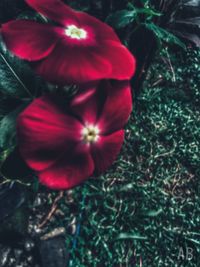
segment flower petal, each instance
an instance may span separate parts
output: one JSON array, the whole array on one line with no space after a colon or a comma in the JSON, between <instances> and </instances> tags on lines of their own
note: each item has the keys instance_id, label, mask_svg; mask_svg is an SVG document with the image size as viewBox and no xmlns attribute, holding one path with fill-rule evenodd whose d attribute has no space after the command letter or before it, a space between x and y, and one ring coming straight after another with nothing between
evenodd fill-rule
<instances>
[{"instance_id":1,"label":"flower petal","mask_svg":"<svg viewBox=\"0 0 200 267\"><path fill-rule=\"evenodd\" d=\"M113 41L120 42L120 40L116 34L113 28L110 27L110 26L103 22L99 20L94 17L87 14L83 12L76 12L77 16L80 22L81 26L89 26L93 28L94 28L94 30L97 40L100 42L104 40L109 40Z\"/></svg>"},{"instance_id":2,"label":"flower petal","mask_svg":"<svg viewBox=\"0 0 200 267\"><path fill-rule=\"evenodd\" d=\"M112 69L112 73L111 71L110 76L106 78L121 80L127 80L131 78L135 72L136 66L136 61L134 57L127 48L119 43L111 41L105 41L99 46L97 54L98 53L104 58L108 60L111 65Z\"/></svg>"},{"instance_id":3,"label":"flower petal","mask_svg":"<svg viewBox=\"0 0 200 267\"><path fill-rule=\"evenodd\" d=\"M65 151L70 149L81 140L81 131L83 126L74 118L64 113L59 106L48 97L44 95L44 97L37 99L30 104L20 115L18 119L17 125L19 146L20 151L24 159L29 166L33 169L39 171L44 169L48 167L54 163Z\"/></svg>"},{"instance_id":4,"label":"flower petal","mask_svg":"<svg viewBox=\"0 0 200 267\"><path fill-rule=\"evenodd\" d=\"M6 45L11 52L17 56L23 59L30 60L30 61L39 60L45 57L51 53L55 46L58 40L58 36L54 30L54 27L45 24L41 24L33 21L23 20L15 20L17 21L12 21L2 25L1 32Z\"/></svg>"},{"instance_id":5,"label":"flower petal","mask_svg":"<svg viewBox=\"0 0 200 267\"><path fill-rule=\"evenodd\" d=\"M95 165L95 172L98 174L104 172L113 162L116 158L119 153L123 143L124 137L124 132L125 131L121 130L107 136L101 136L97 143L91 146L91 151L92 155Z\"/></svg>"},{"instance_id":6,"label":"flower petal","mask_svg":"<svg viewBox=\"0 0 200 267\"><path fill-rule=\"evenodd\" d=\"M107 59L102 57L98 53L94 53L92 49L88 48L73 47L69 47L59 44L49 56L35 66L35 69L39 75L43 76L47 80L53 83L56 83L61 85L66 84L73 83L80 84L86 82L97 80L103 78L108 77L111 71L111 67Z\"/></svg>"},{"instance_id":7,"label":"flower petal","mask_svg":"<svg viewBox=\"0 0 200 267\"><path fill-rule=\"evenodd\" d=\"M47 17L65 26L66 26L70 24L74 24L81 27L88 26L93 28L98 40L111 40L119 42L120 41L118 37L114 31L111 27L92 16L89 15L83 12L77 12L66 5L61 1L59 0L26 0L27 4L28 4L37 11Z\"/></svg>"},{"instance_id":8,"label":"flower petal","mask_svg":"<svg viewBox=\"0 0 200 267\"><path fill-rule=\"evenodd\" d=\"M132 99L130 83L127 81L115 82L111 85L112 84L107 81L105 81L101 86L103 87L107 94L107 98L103 107L102 112L99 119L97 123L101 130L101 134L106 134L111 133L124 127L130 115L132 108Z\"/></svg>"},{"instance_id":9,"label":"flower petal","mask_svg":"<svg viewBox=\"0 0 200 267\"><path fill-rule=\"evenodd\" d=\"M74 11L69 7L59 0L25 0L28 5L29 5L38 12L51 19L65 26L66 25L70 23L71 24L77 23L77 21L75 11Z\"/></svg>"},{"instance_id":10,"label":"flower petal","mask_svg":"<svg viewBox=\"0 0 200 267\"><path fill-rule=\"evenodd\" d=\"M98 89L99 82L95 82L87 85L85 84L80 87L79 91L72 100L70 106L71 109L73 113L79 117L83 124L94 124L96 123L101 111L101 108L105 100L105 94L102 93L102 90Z\"/></svg>"},{"instance_id":11,"label":"flower petal","mask_svg":"<svg viewBox=\"0 0 200 267\"><path fill-rule=\"evenodd\" d=\"M62 159L60 159L47 169L39 173L39 178L40 182L50 188L55 189L66 189L71 188L81 183L86 179L93 173L94 169L94 164L91 156L88 149L85 145L79 144L73 152L63 155Z\"/></svg>"}]
</instances>

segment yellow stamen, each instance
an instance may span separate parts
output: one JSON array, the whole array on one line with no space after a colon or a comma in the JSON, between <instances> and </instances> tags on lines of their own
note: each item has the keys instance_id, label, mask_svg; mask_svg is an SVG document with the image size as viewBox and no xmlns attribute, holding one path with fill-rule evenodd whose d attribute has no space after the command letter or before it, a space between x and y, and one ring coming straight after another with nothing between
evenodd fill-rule
<instances>
[{"instance_id":1,"label":"yellow stamen","mask_svg":"<svg viewBox=\"0 0 200 267\"><path fill-rule=\"evenodd\" d=\"M96 142L99 138L99 128L97 126L91 125L87 125L89 126L84 127L82 133L82 137L83 141L89 144L92 143Z\"/></svg>"},{"instance_id":2,"label":"yellow stamen","mask_svg":"<svg viewBox=\"0 0 200 267\"><path fill-rule=\"evenodd\" d=\"M87 33L84 29L80 28L76 27L78 26L73 25L69 25L65 30L65 34L69 37L73 39L81 40L82 39L86 39L87 37Z\"/></svg>"}]
</instances>

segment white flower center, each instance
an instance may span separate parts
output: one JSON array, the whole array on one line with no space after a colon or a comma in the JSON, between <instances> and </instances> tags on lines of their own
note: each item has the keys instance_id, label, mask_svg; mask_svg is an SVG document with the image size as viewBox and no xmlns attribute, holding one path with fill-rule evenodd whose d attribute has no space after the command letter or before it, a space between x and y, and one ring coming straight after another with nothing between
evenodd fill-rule
<instances>
[{"instance_id":1,"label":"white flower center","mask_svg":"<svg viewBox=\"0 0 200 267\"><path fill-rule=\"evenodd\" d=\"M87 33L84 29L80 28L76 27L78 26L73 25L69 25L65 30L65 34L69 37L73 39L81 40L82 39L86 39L87 37Z\"/></svg>"},{"instance_id":2,"label":"white flower center","mask_svg":"<svg viewBox=\"0 0 200 267\"><path fill-rule=\"evenodd\" d=\"M88 144L96 142L99 138L99 132L100 132L98 127L93 125L87 125L89 126L85 126L83 129L82 133L82 137L83 141L87 143Z\"/></svg>"}]
</instances>

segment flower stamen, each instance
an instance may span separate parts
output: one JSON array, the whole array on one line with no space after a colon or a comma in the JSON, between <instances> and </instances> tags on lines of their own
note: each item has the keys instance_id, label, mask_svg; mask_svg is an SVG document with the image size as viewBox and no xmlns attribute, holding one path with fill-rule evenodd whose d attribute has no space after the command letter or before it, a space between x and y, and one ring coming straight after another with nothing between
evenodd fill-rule
<instances>
[{"instance_id":1,"label":"flower stamen","mask_svg":"<svg viewBox=\"0 0 200 267\"><path fill-rule=\"evenodd\" d=\"M73 25L69 25L65 30L65 34L69 37L73 39L81 40L82 39L86 39L87 37L87 33L84 29L80 28L76 27L78 26Z\"/></svg>"},{"instance_id":2,"label":"flower stamen","mask_svg":"<svg viewBox=\"0 0 200 267\"><path fill-rule=\"evenodd\" d=\"M85 127L84 126L82 133L82 138L84 142L88 144L92 143L97 142L97 141L99 138L99 132L100 132L98 127L93 125L89 125Z\"/></svg>"}]
</instances>

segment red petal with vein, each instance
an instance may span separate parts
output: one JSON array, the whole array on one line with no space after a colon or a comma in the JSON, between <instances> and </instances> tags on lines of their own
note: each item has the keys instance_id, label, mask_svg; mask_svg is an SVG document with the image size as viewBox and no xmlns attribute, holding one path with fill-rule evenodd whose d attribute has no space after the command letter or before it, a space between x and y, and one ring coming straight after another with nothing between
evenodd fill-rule
<instances>
[{"instance_id":1,"label":"red petal with vein","mask_svg":"<svg viewBox=\"0 0 200 267\"><path fill-rule=\"evenodd\" d=\"M76 24L80 26L89 26L95 28L96 34L100 42L103 39L116 41L118 42L120 41L118 37L112 28L106 24L95 18L83 12L77 12L72 9L66 5L61 1L57 0L26 0L27 3L33 8L40 13L49 18L65 26L69 24Z\"/></svg>"},{"instance_id":2,"label":"red petal with vein","mask_svg":"<svg viewBox=\"0 0 200 267\"><path fill-rule=\"evenodd\" d=\"M94 164L91 156L88 151L88 148L79 144L73 152L66 154L53 165L49 168L39 173L39 179L41 183L53 189L66 189L71 188L81 183L89 177L93 173L94 169Z\"/></svg>"},{"instance_id":3,"label":"red petal with vein","mask_svg":"<svg viewBox=\"0 0 200 267\"><path fill-rule=\"evenodd\" d=\"M92 84L87 86L81 86L79 92L73 99L70 106L74 114L75 114L79 117L83 124L95 124L97 121L99 117L101 110L103 104L105 100L105 97L101 89L98 89L99 82L96 82Z\"/></svg>"},{"instance_id":4,"label":"red petal with vein","mask_svg":"<svg viewBox=\"0 0 200 267\"><path fill-rule=\"evenodd\" d=\"M44 58L50 54L54 48L58 39L58 35L54 31L54 27L47 25L41 24L33 21L23 20L15 20L17 21L12 21L2 25L1 32L6 45L11 52L21 58L32 61L37 60Z\"/></svg>"},{"instance_id":5,"label":"red petal with vein","mask_svg":"<svg viewBox=\"0 0 200 267\"><path fill-rule=\"evenodd\" d=\"M102 112L98 121L98 124L101 130L101 134L106 134L111 133L124 127L124 126L128 120L129 117L132 110L132 99L130 83L127 81L118 82L114 82L112 85L107 81L102 84L103 85L107 93L107 98L103 107Z\"/></svg>"},{"instance_id":6,"label":"red petal with vein","mask_svg":"<svg viewBox=\"0 0 200 267\"><path fill-rule=\"evenodd\" d=\"M107 59L102 57L101 54L96 53L89 47L85 48L77 47L69 47L62 45L57 45L53 52L46 58L35 66L36 72L49 81L55 83L62 84L71 83L75 83L79 84L82 83L96 80L108 77L111 71L111 67Z\"/></svg>"},{"instance_id":7,"label":"red petal with vein","mask_svg":"<svg viewBox=\"0 0 200 267\"><path fill-rule=\"evenodd\" d=\"M124 132L125 131L121 130L119 131L107 136L101 136L98 142L91 146L91 151L92 155L95 165L95 172L98 174L104 172L108 167L112 165L113 162L116 158L119 153L123 143L124 137Z\"/></svg>"},{"instance_id":8,"label":"red petal with vein","mask_svg":"<svg viewBox=\"0 0 200 267\"><path fill-rule=\"evenodd\" d=\"M120 43L109 41L105 41L98 47L98 51L95 52L100 54L103 58L108 60L111 66L112 70L109 77L106 78L110 78L120 80L127 80L131 78L135 72L136 66L136 62L134 57L125 46L121 45Z\"/></svg>"},{"instance_id":9,"label":"red petal with vein","mask_svg":"<svg viewBox=\"0 0 200 267\"><path fill-rule=\"evenodd\" d=\"M97 40L100 42L104 40L109 40L113 41L120 42L120 40L112 28L108 25L102 22L94 17L82 12L77 12L77 16L82 25L87 25L91 27L92 26L95 30Z\"/></svg>"},{"instance_id":10,"label":"red petal with vein","mask_svg":"<svg viewBox=\"0 0 200 267\"><path fill-rule=\"evenodd\" d=\"M65 26L70 23L71 24L78 23L76 16L76 13L71 8L66 5L61 1L57 0L25 0L30 6L38 12L47 17Z\"/></svg>"},{"instance_id":11,"label":"red petal with vein","mask_svg":"<svg viewBox=\"0 0 200 267\"><path fill-rule=\"evenodd\" d=\"M39 171L44 169L48 167L54 163L66 150L70 150L73 146L79 142L81 137L80 135L82 126L75 118L71 117L63 112L50 98L46 97L42 97L32 102L20 115L18 119L17 125L19 146L22 156L28 165L33 169Z\"/></svg>"}]
</instances>

